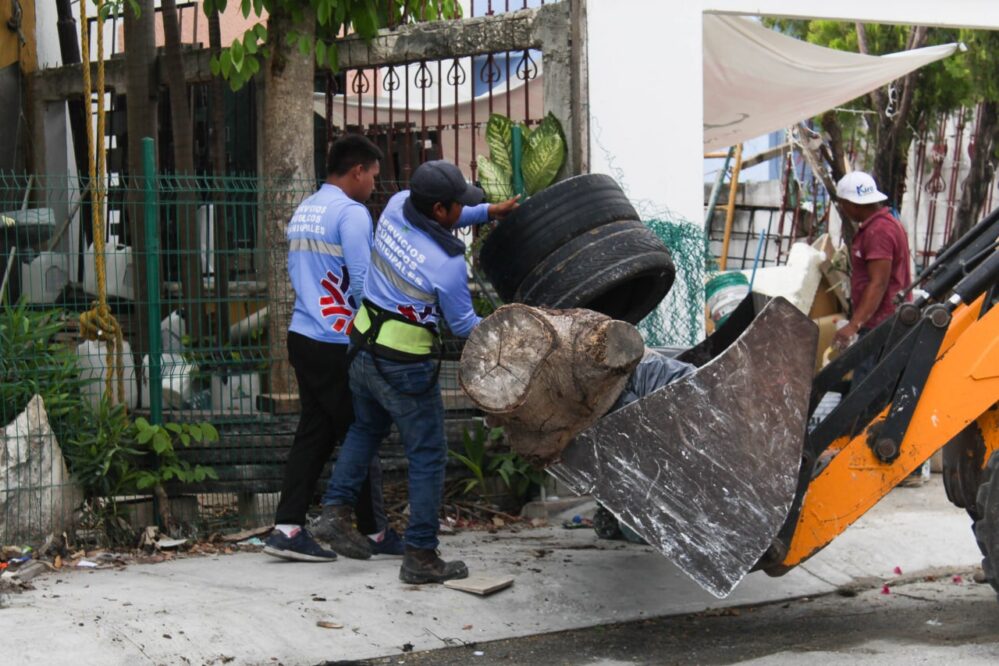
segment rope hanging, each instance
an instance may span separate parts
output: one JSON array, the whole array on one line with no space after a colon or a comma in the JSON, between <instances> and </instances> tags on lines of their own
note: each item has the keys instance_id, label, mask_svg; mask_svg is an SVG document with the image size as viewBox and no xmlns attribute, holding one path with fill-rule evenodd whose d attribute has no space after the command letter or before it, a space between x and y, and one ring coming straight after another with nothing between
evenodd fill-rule
<instances>
[{"instance_id":1,"label":"rope hanging","mask_svg":"<svg viewBox=\"0 0 999 666\"><path fill-rule=\"evenodd\" d=\"M115 395L112 388L112 367L117 380L117 403L125 405L123 350L123 336L120 325L110 312L107 302L104 230L103 226L104 214L106 167L104 138L105 130L105 111L104 107L105 87L104 46L104 0L95 0L97 37L97 126L96 147L91 117L93 113L87 9L88 0L80 0L83 93L87 106L86 134L88 151L88 168L92 218L91 222L94 245L94 256L98 298L92 309L80 314L80 333L86 340L103 341L107 344L107 365L105 395L113 401Z\"/></svg>"}]
</instances>

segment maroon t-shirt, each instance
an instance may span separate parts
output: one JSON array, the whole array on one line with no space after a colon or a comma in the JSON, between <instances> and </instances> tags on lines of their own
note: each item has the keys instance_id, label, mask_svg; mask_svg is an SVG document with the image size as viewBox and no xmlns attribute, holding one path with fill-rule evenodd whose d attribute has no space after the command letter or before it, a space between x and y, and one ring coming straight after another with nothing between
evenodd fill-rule
<instances>
[{"instance_id":1,"label":"maroon t-shirt","mask_svg":"<svg viewBox=\"0 0 999 666\"><path fill-rule=\"evenodd\" d=\"M891 316L895 312L894 296L911 282L909 247L906 233L900 222L892 216L888 208L883 208L860 225L851 245L851 302L854 308L860 305L864 291L870 283L870 276L867 269L867 262L886 259L891 261L891 271L887 290L881 302L869 320L861 326L866 329L873 328Z\"/></svg>"}]
</instances>

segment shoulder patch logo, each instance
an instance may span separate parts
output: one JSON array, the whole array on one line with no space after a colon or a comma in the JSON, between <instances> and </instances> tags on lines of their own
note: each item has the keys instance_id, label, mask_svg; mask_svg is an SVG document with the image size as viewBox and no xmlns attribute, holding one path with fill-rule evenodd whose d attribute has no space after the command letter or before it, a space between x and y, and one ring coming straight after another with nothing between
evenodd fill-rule
<instances>
[{"instance_id":1,"label":"shoulder patch logo","mask_svg":"<svg viewBox=\"0 0 999 666\"><path fill-rule=\"evenodd\" d=\"M341 276L336 276L332 271L328 271L320 283L322 287L329 294L320 297L319 301L322 317L332 318L331 328L334 332L348 334L352 331L353 318L357 308L355 298L349 292L350 281L348 268L344 264Z\"/></svg>"},{"instance_id":2,"label":"shoulder patch logo","mask_svg":"<svg viewBox=\"0 0 999 666\"><path fill-rule=\"evenodd\" d=\"M421 324L426 323L431 316L435 314L434 306L427 305L418 310L414 305L401 305L396 307L400 314L401 314L411 321Z\"/></svg>"}]
</instances>

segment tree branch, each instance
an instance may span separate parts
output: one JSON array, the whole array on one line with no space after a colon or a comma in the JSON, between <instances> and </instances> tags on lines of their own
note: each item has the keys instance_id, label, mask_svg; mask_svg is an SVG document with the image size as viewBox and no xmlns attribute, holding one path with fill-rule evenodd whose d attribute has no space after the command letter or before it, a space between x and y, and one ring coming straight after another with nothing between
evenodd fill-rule
<instances>
[{"instance_id":1,"label":"tree branch","mask_svg":"<svg viewBox=\"0 0 999 666\"><path fill-rule=\"evenodd\" d=\"M899 106L892 120L892 127L891 131L895 136L899 136L907 121L914 94L915 85L918 69L906 75L902 81L902 96ZM910 31L907 50L923 47L927 39L928 30L926 26L914 26Z\"/></svg>"},{"instance_id":2,"label":"tree branch","mask_svg":"<svg viewBox=\"0 0 999 666\"><path fill-rule=\"evenodd\" d=\"M860 53L866 55L870 55L870 52L865 25L860 22L856 22L855 26L858 42L858 48ZM886 108L886 101L884 92L879 87L871 91L870 96L873 105L879 114L883 114Z\"/></svg>"}]
</instances>

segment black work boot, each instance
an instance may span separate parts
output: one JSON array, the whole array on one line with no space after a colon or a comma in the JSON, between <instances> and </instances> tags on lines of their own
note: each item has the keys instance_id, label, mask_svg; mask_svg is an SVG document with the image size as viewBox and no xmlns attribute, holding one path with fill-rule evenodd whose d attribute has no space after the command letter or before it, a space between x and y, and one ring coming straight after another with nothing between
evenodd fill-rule
<instances>
[{"instance_id":1,"label":"black work boot","mask_svg":"<svg viewBox=\"0 0 999 666\"><path fill-rule=\"evenodd\" d=\"M419 549L406 545L405 552L399 575L400 580L408 584L441 583L448 580L467 578L468 570L463 561L446 562L440 558L436 550L432 549Z\"/></svg>"},{"instance_id":2,"label":"black work boot","mask_svg":"<svg viewBox=\"0 0 999 666\"><path fill-rule=\"evenodd\" d=\"M313 535L318 539L327 542L333 551L343 556L355 559L367 559L371 557L371 551L368 539L355 528L352 508L344 505L326 505L316 527L313 531Z\"/></svg>"}]
</instances>

